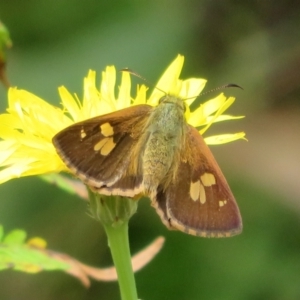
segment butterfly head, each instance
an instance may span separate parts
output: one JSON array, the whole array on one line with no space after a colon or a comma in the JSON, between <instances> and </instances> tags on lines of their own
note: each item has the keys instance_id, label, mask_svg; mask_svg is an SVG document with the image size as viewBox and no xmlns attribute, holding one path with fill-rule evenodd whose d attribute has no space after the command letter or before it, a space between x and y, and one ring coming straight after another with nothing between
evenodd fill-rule
<instances>
[{"instance_id":1,"label":"butterfly head","mask_svg":"<svg viewBox=\"0 0 300 300\"><path fill-rule=\"evenodd\" d=\"M159 105L165 104L170 105L174 105L176 106L185 112L186 110L186 105L183 99L182 99L177 96L175 96L167 94L163 96L159 99Z\"/></svg>"}]
</instances>

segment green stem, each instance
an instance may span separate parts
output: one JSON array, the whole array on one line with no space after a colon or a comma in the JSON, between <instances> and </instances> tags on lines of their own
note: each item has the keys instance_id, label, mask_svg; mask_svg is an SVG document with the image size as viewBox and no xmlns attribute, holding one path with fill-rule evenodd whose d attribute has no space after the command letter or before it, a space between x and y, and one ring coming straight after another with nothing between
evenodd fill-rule
<instances>
[{"instance_id":1,"label":"green stem","mask_svg":"<svg viewBox=\"0 0 300 300\"><path fill-rule=\"evenodd\" d=\"M106 196L95 193L88 188L90 204L90 211L93 217L101 222L105 229L108 238L108 242L118 277L119 286L122 300L137 300L137 293L134 275L131 263L131 259L128 234L128 223L131 217L137 211L137 201L123 197L115 196Z\"/></svg>"},{"instance_id":2,"label":"green stem","mask_svg":"<svg viewBox=\"0 0 300 300\"><path fill-rule=\"evenodd\" d=\"M135 282L134 274L132 269L128 233L128 223L125 223L120 226L116 227L104 226L108 239L109 245L114 263L116 270L117 270L119 286L122 300L137 300L137 292Z\"/></svg>"}]
</instances>

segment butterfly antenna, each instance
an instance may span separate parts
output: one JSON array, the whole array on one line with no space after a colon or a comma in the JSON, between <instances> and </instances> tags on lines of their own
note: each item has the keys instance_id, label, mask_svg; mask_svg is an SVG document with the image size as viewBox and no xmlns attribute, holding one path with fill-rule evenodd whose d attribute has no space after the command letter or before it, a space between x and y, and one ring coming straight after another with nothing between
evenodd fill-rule
<instances>
[{"instance_id":1,"label":"butterfly antenna","mask_svg":"<svg viewBox=\"0 0 300 300\"><path fill-rule=\"evenodd\" d=\"M139 74L128 68L125 68L120 70L122 72L128 72L130 74L139 78L145 82L150 86L154 86L154 85L145 78L143 77ZM156 86L155 85L155 90L156 89L164 93L165 95L166 93L166 92L162 90Z\"/></svg>"},{"instance_id":2,"label":"butterfly antenna","mask_svg":"<svg viewBox=\"0 0 300 300\"><path fill-rule=\"evenodd\" d=\"M209 93L219 90L227 88L234 87L239 88L243 90L244 89L240 86L236 84L230 83L228 84L226 84L216 88L210 90L202 93L197 96L197 97L208 94ZM183 101L185 101L196 97L191 97L183 99Z\"/></svg>"},{"instance_id":3,"label":"butterfly antenna","mask_svg":"<svg viewBox=\"0 0 300 300\"><path fill-rule=\"evenodd\" d=\"M228 84L226 84L216 88L210 90L200 94L199 96L201 96L215 91L219 90L233 87L242 89L242 90L244 89L240 86L236 84L230 83Z\"/></svg>"}]
</instances>

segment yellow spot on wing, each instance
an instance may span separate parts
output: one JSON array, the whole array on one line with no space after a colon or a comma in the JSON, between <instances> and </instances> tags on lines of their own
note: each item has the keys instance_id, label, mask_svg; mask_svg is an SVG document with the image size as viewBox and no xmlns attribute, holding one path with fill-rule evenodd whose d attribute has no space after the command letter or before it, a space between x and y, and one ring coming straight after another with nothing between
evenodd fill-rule
<instances>
[{"instance_id":1,"label":"yellow spot on wing","mask_svg":"<svg viewBox=\"0 0 300 300\"><path fill-rule=\"evenodd\" d=\"M100 140L96 145L95 143L94 149L95 151L99 151L104 145L107 141L107 138Z\"/></svg>"},{"instance_id":2,"label":"yellow spot on wing","mask_svg":"<svg viewBox=\"0 0 300 300\"><path fill-rule=\"evenodd\" d=\"M84 139L86 136L86 131L85 133L84 129L81 129L80 134L81 139Z\"/></svg>"},{"instance_id":3,"label":"yellow spot on wing","mask_svg":"<svg viewBox=\"0 0 300 300\"><path fill-rule=\"evenodd\" d=\"M195 182L191 182L190 187L190 195L191 199L195 201L200 200L200 203L203 204L206 202L206 196L204 187L200 182L199 180Z\"/></svg>"},{"instance_id":4,"label":"yellow spot on wing","mask_svg":"<svg viewBox=\"0 0 300 300\"><path fill-rule=\"evenodd\" d=\"M201 176L201 180L203 184L203 185L208 187L209 186L216 184L215 176L213 174L209 173L205 173Z\"/></svg>"},{"instance_id":5,"label":"yellow spot on wing","mask_svg":"<svg viewBox=\"0 0 300 300\"><path fill-rule=\"evenodd\" d=\"M219 203L219 207L223 207L225 204L226 206L227 200L220 200Z\"/></svg>"},{"instance_id":6,"label":"yellow spot on wing","mask_svg":"<svg viewBox=\"0 0 300 300\"><path fill-rule=\"evenodd\" d=\"M200 186L200 203L203 204L206 202L206 196L204 187L201 183Z\"/></svg>"},{"instance_id":7,"label":"yellow spot on wing","mask_svg":"<svg viewBox=\"0 0 300 300\"><path fill-rule=\"evenodd\" d=\"M191 182L190 187L190 196L192 200L197 201L199 199L200 189L200 181L196 181L198 182Z\"/></svg>"},{"instance_id":8,"label":"yellow spot on wing","mask_svg":"<svg viewBox=\"0 0 300 300\"><path fill-rule=\"evenodd\" d=\"M114 148L116 144L114 143L113 138L105 138L101 140L96 144L95 143L94 149L95 151L99 151L100 149L100 154L104 156L108 155Z\"/></svg>"},{"instance_id":9,"label":"yellow spot on wing","mask_svg":"<svg viewBox=\"0 0 300 300\"><path fill-rule=\"evenodd\" d=\"M107 123L102 124L100 127L101 134L106 137L112 136L114 133L113 127L107 122Z\"/></svg>"}]
</instances>

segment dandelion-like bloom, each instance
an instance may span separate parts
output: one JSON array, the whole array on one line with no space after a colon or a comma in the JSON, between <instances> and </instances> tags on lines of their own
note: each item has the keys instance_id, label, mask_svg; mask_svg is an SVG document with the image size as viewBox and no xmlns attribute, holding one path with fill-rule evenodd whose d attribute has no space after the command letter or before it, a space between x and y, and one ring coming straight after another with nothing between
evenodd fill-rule
<instances>
[{"instance_id":1,"label":"dandelion-like bloom","mask_svg":"<svg viewBox=\"0 0 300 300\"><path fill-rule=\"evenodd\" d=\"M89 71L88 75L84 80L84 96L81 102L76 95L71 95L65 87L60 87L59 92L62 103L62 109L51 105L40 98L26 91L15 88L11 88L8 93L8 106L7 113L0 115L0 184L14 178L32 175L39 175L68 170L58 155L52 143L53 136L66 127L83 120L111 112L134 105L141 104L157 105L160 98L166 93L186 99L187 108L186 115L187 122L195 127L202 127L199 132L203 134L213 123L232 119L241 118L223 114L228 107L232 105L235 99L231 97L227 98L222 94L202 104L192 112L188 108L204 88L207 80L194 78L184 80L178 79L185 59L179 54L164 73L156 85L161 90L155 89L147 100L146 94L147 88L143 85L137 88L137 93L134 99L130 96L131 83L129 73L123 71L118 97L115 97L116 71L113 66L107 67L103 73L99 91L96 86L96 75L95 71ZM233 134L226 134L205 138L206 144L220 144L244 138L245 134L241 132Z\"/></svg>"}]
</instances>

